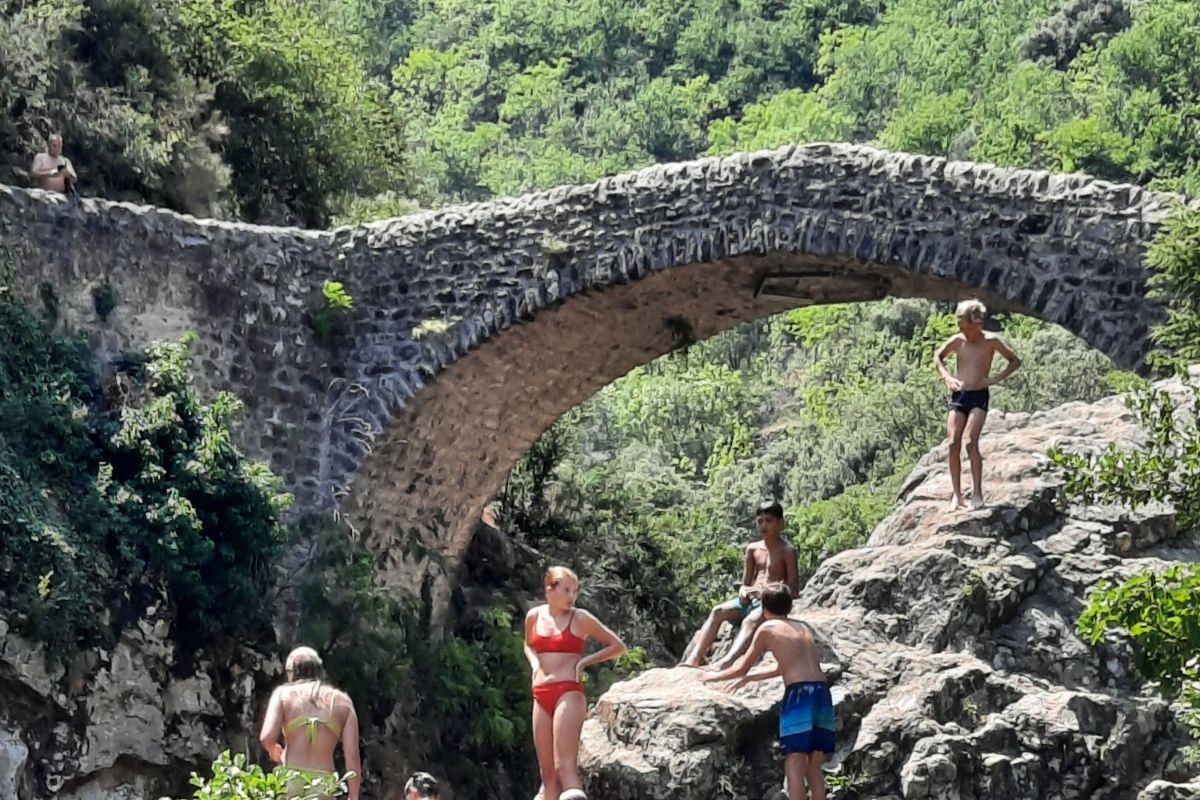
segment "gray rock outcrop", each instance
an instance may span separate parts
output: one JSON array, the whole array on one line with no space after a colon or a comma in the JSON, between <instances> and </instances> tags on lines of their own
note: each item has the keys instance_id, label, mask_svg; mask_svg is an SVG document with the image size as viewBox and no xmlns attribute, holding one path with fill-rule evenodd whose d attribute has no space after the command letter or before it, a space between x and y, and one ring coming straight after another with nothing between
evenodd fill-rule
<instances>
[{"instance_id":1,"label":"gray rock outcrop","mask_svg":"<svg viewBox=\"0 0 1200 800\"><path fill-rule=\"evenodd\" d=\"M1035 414L994 414L983 437L987 509L946 513L949 485L944 446L922 458L907 481L896 510L876 528L866 546L827 559L803 589L794 613L819 631L836 704L839 745L827 773L836 798L927 798L931 800L982 800L986 798L1171 798L1200 796L1200 782L1180 754L1188 739L1165 700L1139 688L1128 649L1116 640L1095 648L1078 638L1074 625L1095 583L1200 558L1198 538L1178 533L1170 507L1131 512L1095 507L1060 509L1054 501L1059 480L1043 468L1049 446L1083 450L1138 436L1137 422L1118 397L1094 404L1073 403ZM775 740L780 682L757 682L731 695L701 683L695 670L653 670L615 686L600 699L584 730L584 766L593 796L616 800L665 800L780 797L782 769Z\"/></svg>"},{"instance_id":2,"label":"gray rock outcrop","mask_svg":"<svg viewBox=\"0 0 1200 800\"><path fill-rule=\"evenodd\" d=\"M143 618L126 628L112 648L85 651L73 657L69 671L46 658L41 646L18 636L1 620L0 624L0 800L141 800L165 795L190 796L186 779L192 770L206 774L210 764L223 749L250 753L258 748L255 727L261 688L282 671L277 659L268 659L244 647L216 657L202 655L185 667L170 638L170 630L158 607L151 607Z\"/></svg>"}]
</instances>

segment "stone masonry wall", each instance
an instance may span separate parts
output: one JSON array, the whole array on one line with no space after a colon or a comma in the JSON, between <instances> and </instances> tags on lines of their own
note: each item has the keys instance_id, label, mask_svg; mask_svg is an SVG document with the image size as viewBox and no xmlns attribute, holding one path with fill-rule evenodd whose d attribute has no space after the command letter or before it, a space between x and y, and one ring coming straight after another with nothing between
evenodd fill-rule
<instances>
[{"instance_id":1,"label":"stone masonry wall","mask_svg":"<svg viewBox=\"0 0 1200 800\"><path fill-rule=\"evenodd\" d=\"M20 255L21 292L35 298L41 281L55 287L64 321L88 330L102 354L191 329L199 333L196 356L206 388L229 388L249 404L242 441L286 477L304 509L339 504L384 561L391 584L412 589L425 579L444 591L443 565L457 563L473 519L535 435L602 385L672 348L688 330L697 338L800 304L873 299L890 294L947 299L978 295L994 307L1032 314L1065 326L1127 368L1138 366L1148 347L1147 331L1162 311L1147 295L1141 255L1175 198L1096 180L899 154L850 145L820 144L663 166L513 199L449 208L332 232L311 232L200 221L160 210L89 200L74 204L42 193L0 187L0 237ZM328 346L317 343L309 323L324 278L342 279L356 304L344 332ZM105 324L96 319L91 291L108 280L120 301Z\"/></svg>"}]
</instances>

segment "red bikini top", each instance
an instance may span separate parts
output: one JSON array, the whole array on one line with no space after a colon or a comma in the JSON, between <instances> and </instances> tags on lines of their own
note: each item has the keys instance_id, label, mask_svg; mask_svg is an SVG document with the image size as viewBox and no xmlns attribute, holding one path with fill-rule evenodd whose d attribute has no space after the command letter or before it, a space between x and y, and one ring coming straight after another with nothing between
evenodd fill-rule
<instances>
[{"instance_id":1,"label":"red bikini top","mask_svg":"<svg viewBox=\"0 0 1200 800\"><path fill-rule=\"evenodd\" d=\"M573 611L564 630L551 636L538 635L536 621L530 634L529 645L537 653L563 653L582 654L586 644L585 640L577 636L571 632L571 624L575 615Z\"/></svg>"}]
</instances>

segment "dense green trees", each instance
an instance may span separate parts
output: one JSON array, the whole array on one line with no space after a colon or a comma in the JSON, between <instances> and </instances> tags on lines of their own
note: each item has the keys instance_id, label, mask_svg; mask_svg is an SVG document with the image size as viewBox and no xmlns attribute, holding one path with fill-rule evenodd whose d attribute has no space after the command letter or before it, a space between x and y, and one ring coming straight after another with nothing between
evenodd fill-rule
<instances>
[{"instance_id":1,"label":"dense green trees","mask_svg":"<svg viewBox=\"0 0 1200 800\"><path fill-rule=\"evenodd\" d=\"M650 163L814 139L874 141L888 147L1055 169L1078 170L1170 188L1189 188L1197 181L1199 79L1191 55L1200 43L1200 10L1189 0L1103 0L897 0L644 0L517 1L297 0L167 0L3 0L0 12L0 158L21 169L49 128L62 127L82 167L86 190L251 218L323 224L353 201L359 208L341 217L354 220L371 213L361 199L385 192L426 206L581 181ZM393 200L379 204L377 214L405 209Z\"/></svg>"},{"instance_id":2,"label":"dense green trees","mask_svg":"<svg viewBox=\"0 0 1200 800\"><path fill-rule=\"evenodd\" d=\"M193 212L314 225L326 224L334 208L354 195L375 193L395 185L403 171L398 124L381 83L368 77L360 45L316 6L283 0L242 3L202 0L6 0L0 3L0 109L0 161L3 181L23 183L23 171L50 131L61 130L80 173L82 192L115 198L145 200Z\"/></svg>"},{"instance_id":3,"label":"dense green trees","mask_svg":"<svg viewBox=\"0 0 1200 800\"><path fill-rule=\"evenodd\" d=\"M225 393L203 404L189 386L186 345L155 345L144 358L128 362L104 385L96 379L80 343L52 335L43 322L10 297L6 276L0 276L0 449L0 567L5 615L16 630L45 642L53 656L65 658L81 646L103 644L128 621L165 602L175 639L188 649L229 635L258 640L268 628L270 571L284 538L281 513L290 500L266 468L246 460L233 444L229 425L240 409L239 401ZM52 291L43 292L52 309Z\"/></svg>"}]
</instances>

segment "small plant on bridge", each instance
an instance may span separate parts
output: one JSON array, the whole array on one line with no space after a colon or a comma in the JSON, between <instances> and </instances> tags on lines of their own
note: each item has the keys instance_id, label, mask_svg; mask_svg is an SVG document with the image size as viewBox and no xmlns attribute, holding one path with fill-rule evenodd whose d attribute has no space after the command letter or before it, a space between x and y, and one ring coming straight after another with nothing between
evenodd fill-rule
<instances>
[{"instance_id":1,"label":"small plant on bridge","mask_svg":"<svg viewBox=\"0 0 1200 800\"><path fill-rule=\"evenodd\" d=\"M435 335L442 335L449 331L462 318L457 316L453 316L445 319L431 318L424 321L412 329L411 334L413 339L420 340L428 336Z\"/></svg>"},{"instance_id":2,"label":"small plant on bridge","mask_svg":"<svg viewBox=\"0 0 1200 800\"><path fill-rule=\"evenodd\" d=\"M107 322L109 316L115 308L117 304L117 295L110 283L106 281L101 285L93 289L92 296L94 309L99 319L103 322Z\"/></svg>"},{"instance_id":3,"label":"small plant on bridge","mask_svg":"<svg viewBox=\"0 0 1200 800\"><path fill-rule=\"evenodd\" d=\"M322 303L319 309L312 314L311 323L318 340L323 344L328 344L334 335L341 332L345 320L353 306L353 299L341 282L328 280L322 286Z\"/></svg>"}]
</instances>

